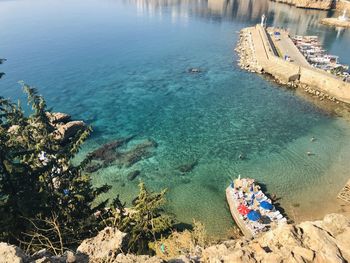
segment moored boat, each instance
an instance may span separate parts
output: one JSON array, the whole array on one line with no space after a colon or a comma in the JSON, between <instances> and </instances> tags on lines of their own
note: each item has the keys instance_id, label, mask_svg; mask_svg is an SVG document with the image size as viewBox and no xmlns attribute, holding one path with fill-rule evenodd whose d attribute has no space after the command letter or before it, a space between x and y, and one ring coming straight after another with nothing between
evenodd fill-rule
<instances>
[{"instance_id":1,"label":"moored boat","mask_svg":"<svg viewBox=\"0 0 350 263\"><path fill-rule=\"evenodd\" d=\"M249 238L255 237L261 233L270 230L278 225L287 223L287 219L276 209L271 200L262 191L260 186L256 183L254 179L248 178L238 178L227 187L226 192L226 196L229 206L231 214L237 225L245 236Z\"/></svg>"}]
</instances>

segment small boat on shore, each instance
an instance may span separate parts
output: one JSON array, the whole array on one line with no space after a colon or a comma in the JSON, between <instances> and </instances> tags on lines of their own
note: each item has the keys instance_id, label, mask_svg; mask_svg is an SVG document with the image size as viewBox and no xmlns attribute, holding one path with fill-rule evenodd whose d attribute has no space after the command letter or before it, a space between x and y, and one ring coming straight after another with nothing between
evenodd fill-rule
<instances>
[{"instance_id":1,"label":"small boat on shore","mask_svg":"<svg viewBox=\"0 0 350 263\"><path fill-rule=\"evenodd\" d=\"M262 191L260 186L256 183L254 179L248 178L238 178L227 187L226 192L226 196L229 206L231 214L237 225L241 230L244 235L248 238L252 238L277 226L278 225L287 223L287 219L278 211L272 203L271 199L266 196Z\"/></svg>"}]
</instances>

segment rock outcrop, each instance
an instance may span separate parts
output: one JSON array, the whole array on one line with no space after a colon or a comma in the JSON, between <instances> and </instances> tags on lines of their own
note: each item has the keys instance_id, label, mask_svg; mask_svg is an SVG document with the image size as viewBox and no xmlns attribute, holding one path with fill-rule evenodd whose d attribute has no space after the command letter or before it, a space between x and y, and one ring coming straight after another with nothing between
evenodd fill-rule
<instances>
[{"instance_id":1,"label":"rock outcrop","mask_svg":"<svg viewBox=\"0 0 350 263\"><path fill-rule=\"evenodd\" d=\"M28 258L23 251L19 248L15 246L7 244L8 243L1 242L0 245L0 263L22 263L28 260Z\"/></svg>"},{"instance_id":2,"label":"rock outcrop","mask_svg":"<svg viewBox=\"0 0 350 263\"><path fill-rule=\"evenodd\" d=\"M89 239L84 240L81 244L77 249L77 253L83 254L88 257L89 261L93 262L109 258L115 258L119 254L126 250L125 239L127 234L122 232L115 228L107 227L100 232L97 236Z\"/></svg>"},{"instance_id":3,"label":"rock outcrop","mask_svg":"<svg viewBox=\"0 0 350 263\"><path fill-rule=\"evenodd\" d=\"M87 128L85 123L82 121L71 121L71 116L67 114L58 112L54 113L48 112L46 112L49 122L53 130L52 134L54 139L58 140L59 141L63 144L67 142L70 138L75 136L78 132ZM13 134L15 135L19 133L20 127L19 125L14 125L10 127L9 126L8 132ZM22 140L19 134L18 136L18 140L20 141Z\"/></svg>"},{"instance_id":4,"label":"rock outcrop","mask_svg":"<svg viewBox=\"0 0 350 263\"><path fill-rule=\"evenodd\" d=\"M49 257L46 253L41 253L42 258L34 257L29 258L19 248L4 243L0 243L0 263L27 262L69 262L71 263L92 262L128 263L139 262L143 263L178 262L230 262L241 263L258 262L265 263L300 262L337 263L350 262L350 220L343 215L335 214L329 214L322 220L313 222L309 221L296 225L282 225L275 229L266 233L259 237L251 240L244 239L244 238L226 241L220 243L206 248L197 248L195 254L187 253L167 261L161 259L162 255L158 257L143 256L139 256L123 253L127 250L126 246L127 234L123 233L116 229L108 227L103 230L96 237L84 240L77 250L77 253L67 252L61 256L55 256ZM164 247L165 254L167 248Z\"/></svg>"},{"instance_id":5,"label":"rock outcrop","mask_svg":"<svg viewBox=\"0 0 350 263\"><path fill-rule=\"evenodd\" d=\"M346 10L350 11L350 2L346 0L336 0L335 3L335 8L340 11L342 11Z\"/></svg>"},{"instance_id":6,"label":"rock outcrop","mask_svg":"<svg viewBox=\"0 0 350 263\"><path fill-rule=\"evenodd\" d=\"M65 113L57 112L46 112L46 114L52 124L62 123L66 123L71 120L71 116Z\"/></svg>"},{"instance_id":7,"label":"rock outcrop","mask_svg":"<svg viewBox=\"0 0 350 263\"><path fill-rule=\"evenodd\" d=\"M55 138L60 141L65 142L70 138L75 136L76 135L78 131L85 129L86 127L85 123L82 121L69 121L71 122L64 123L60 125L57 125L57 129L55 133Z\"/></svg>"},{"instance_id":8,"label":"rock outcrop","mask_svg":"<svg viewBox=\"0 0 350 263\"><path fill-rule=\"evenodd\" d=\"M334 17L335 18L331 17L332 18L324 18L319 22L322 24L329 26L335 27L339 27L350 28L350 21L344 21Z\"/></svg>"},{"instance_id":9,"label":"rock outcrop","mask_svg":"<svg viewBox=\"0 0 350 263\"><path fill-rule=\"evenodd\" d=\"M65 143L71 138L75 136L79 131L86 129L86 124L82 121L71 121L71 116L67 114L58 112L46 112L46 114L52 127L54 128L54 133L53 131L54 138L64 144Z\"/></svg>"},{"instance_id":10,"label":"rock outcrop","mask_svg":"<svg viewBox=\"0 0 350 263\"><path fill-rule=\"evenodd\" d=\"M336 214L330 214L325 217L323 221L308 222L304 222L298 225L285 225L268 232L260 237L253 240L246 240L230 241L204 249L202 253L202 260L209 262L306 262L350 262L350 220L344 216Z\"/></svg>"},{"instance_id":11,"label":"rock outcrop","mask_svg":"<svg viewBox=\"0 0 350 263\"><path fill-rule=\"evenodd\" d=\"M333 0L275 0L275 2L284 3L291 5L293 5L299 8L316 9L325 10L329 10L333 8Z\"/></svg>"}]
</instances>

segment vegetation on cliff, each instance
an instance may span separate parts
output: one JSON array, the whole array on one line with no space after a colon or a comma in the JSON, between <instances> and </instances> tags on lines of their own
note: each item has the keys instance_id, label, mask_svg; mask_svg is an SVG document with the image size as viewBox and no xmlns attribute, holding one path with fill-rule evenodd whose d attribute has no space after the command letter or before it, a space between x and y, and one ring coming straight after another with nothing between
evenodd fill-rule
<instances>
[{"instance_id":1,"label":"vegetation on cliff","mask_svg":"<svg viewBox=\"0 0 350 263\"><path fill-rule=\"evenodd\" d=\"M148 249L148 241L154 241L172 225L169 217L163 215L161 208L165 199L165 191L154 193L147 191L144 185L140 183L140 192L134 202L134 206L128 211L117 196L110 205L107 199L96 205L96 197L109 190L110 186L104 185L100 187L92 186L90 177L83 169L90 163L90 158L85 159L82 163L73 166L71 162L92 130L81 122L69 122L61 126L60 120L67 119L67 115L61 114L49 113L44 98L38 94L36 90L23 83L23 88L28 97L28 103L32 109L31 114L26 115L20 105L0 97L0 240L14 244L18 244L29 252L37 251L44 248L56 254L60 254L68 248L75 248L84 239L95 235L100 230L107 226L116 226L129 234L129 247L130 251L141 253Z\"/></svg>"}]
</instances>

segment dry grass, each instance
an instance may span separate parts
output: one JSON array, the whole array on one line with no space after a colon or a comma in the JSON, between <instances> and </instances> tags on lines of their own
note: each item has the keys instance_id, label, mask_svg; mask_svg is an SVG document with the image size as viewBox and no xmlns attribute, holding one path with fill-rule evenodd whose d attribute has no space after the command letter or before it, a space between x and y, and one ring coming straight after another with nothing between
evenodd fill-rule
<instances>
[{"instance_id":1,"label":"dry grass","mask_svg":"<svg viewBox=\"0 0 350 263\"><path fill-rule=\"evenodd\" d=\"M180 255L194 254L197 246L206 247L210 242L204 226L202 223L194 221L194 227L192 231L186 230L182 232L176 232L178 231L173 232L170 236L157 241L151 244L150 248L154 250L157 256L165 260L170 260L168 259L174 258Z\"/></svg>"}]
</instances>

